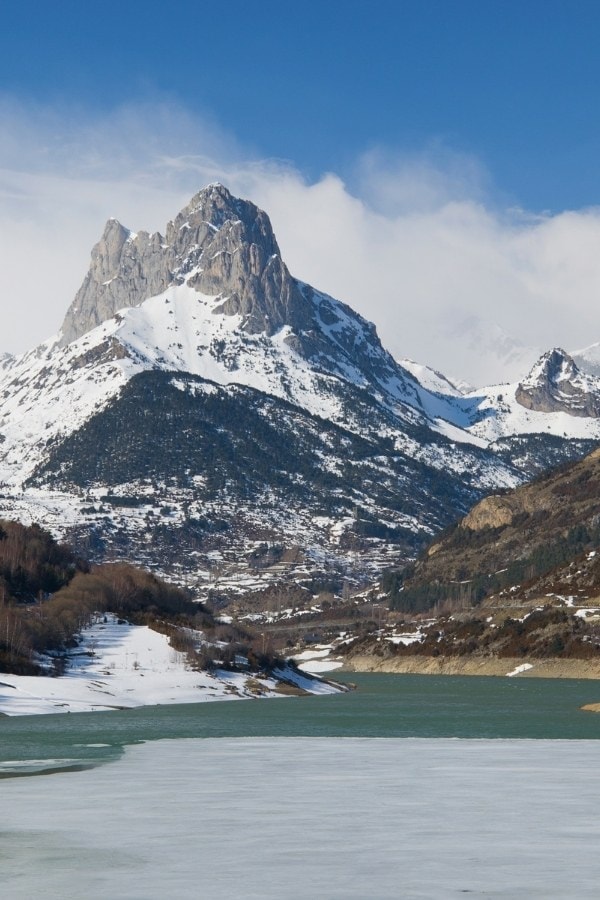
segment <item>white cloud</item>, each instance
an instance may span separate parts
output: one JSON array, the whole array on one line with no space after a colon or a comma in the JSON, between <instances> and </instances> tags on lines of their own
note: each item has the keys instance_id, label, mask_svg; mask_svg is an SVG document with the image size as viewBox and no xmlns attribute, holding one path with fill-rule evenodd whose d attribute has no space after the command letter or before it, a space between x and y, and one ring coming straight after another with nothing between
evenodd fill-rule
<instances>
[{"instance_id":1,"label":"white cloud","mask_svg":"<svg viewBox=\"0 0 600 900\"><path fill-rule=\"evenodd\" d=\"M311 183L293 165L275 160L254 160L215 121L196 119L166 100L153 105L128 106L92 119L80 111L28 107L5 98L0 104L0 240L3 281L1 349L18 353L55 332L86 270L91 249L110 215L134 229L162 229L194 192L210 181L221 180L234 192L252 199L270 213L283 255L293 273L345 301L376 323L383 342L397 356L408 356L475 383L519 374L536 348L560 345L572 348L600 340L596 309L600 288L600 210L591 209L544 217L500 207L490 197L490 179L477 160L434 146L411 158L371 149L349 174L351 188L332 172ZM518 337L525 349L513 352L502 331ZM508 366L495 353L513 358Z\"/></svg>"}]
</instances>

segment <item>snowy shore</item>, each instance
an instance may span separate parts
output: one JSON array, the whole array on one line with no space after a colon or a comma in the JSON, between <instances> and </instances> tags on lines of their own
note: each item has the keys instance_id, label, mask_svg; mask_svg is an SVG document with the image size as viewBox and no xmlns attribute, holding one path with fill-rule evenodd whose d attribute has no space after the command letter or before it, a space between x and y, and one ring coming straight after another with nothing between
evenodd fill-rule
<instances>
[{"instance_id":1,"label":"snowy shore","mask_svg":"<svg viewBox=\"0 0 600 900\"><path fill-rule=\"evenodd\" d=\"M279 678L258 676L254 673L233 672L217 669L210 672L193 671L187 666L185 654L176 651L169 644L167 637L144 626L120 624L112 615L86 629L77 650L71 654L66 672L60 677L7 675L0 672L0 715L21 715L125 709L143 706L263 697L282 697L285 691ZM330 694L338 692L336 687L289 668L280 674L287 684L293 683L302 692L314 694Z\"/></svg>"}]
</instances>

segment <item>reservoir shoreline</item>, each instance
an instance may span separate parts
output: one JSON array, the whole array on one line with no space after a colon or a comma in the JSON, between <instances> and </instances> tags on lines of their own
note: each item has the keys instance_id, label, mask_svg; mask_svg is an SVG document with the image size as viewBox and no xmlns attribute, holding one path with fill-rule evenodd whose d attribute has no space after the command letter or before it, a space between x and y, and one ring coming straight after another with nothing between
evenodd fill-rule
<instances>
[{"instance_id":1,"label":"reservoir shoreline","mask_svg":"<svg viewBox=\"0 0 600 900\"><path fill-rule=\"evenodd\" d=\"M600 660L588 660L553 658L539 659L526 657L510 658L403 656L382 659L372 655L358 655L344 660L344 666L336 672L342 672L452 676L477 676L498 677L539 678L591 680L600 680Z\"/></svg>"}]
</instances>

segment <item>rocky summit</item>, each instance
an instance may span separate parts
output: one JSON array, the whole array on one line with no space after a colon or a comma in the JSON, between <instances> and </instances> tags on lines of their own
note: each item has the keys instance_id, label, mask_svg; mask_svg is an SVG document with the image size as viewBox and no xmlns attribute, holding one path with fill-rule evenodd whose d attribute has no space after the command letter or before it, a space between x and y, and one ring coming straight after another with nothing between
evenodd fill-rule
<instances>
[{"instance_id":1,"label":"rocky summit","mask_svg":"<svg viewBox=\"0 0 600 900\"><path fill-rule=\"evenodd\" d=\"M215 184L198 193L165 229L165 234L141 232L135 234L113 219L109 220L100 241L93 247L91 266L63 322L60 342L64 347L124 309L141 305L144 301L177 286L185 286L198 295L214 298L211 312L235 321L236 336L262 335L268 339L280 333L282 342L298 355L315 366L344 378L349 375L380 391L389 391L392 404L399 399L417 402L413 382L383 350L372 325L348 308L293 278L281 257L268 215L248 201L234 198L224 186Z\"/></svg>"},{"instance_id":2,"label":"rocky summit","mask_svg":"<svg viewBox=\"0 0 600 900\"><path fill-rule=\"evenodd\" d=\"M488 493L519 484L550 464L580 455L600 438L600 421L586 413L569 416L521 405L517 386L497 386L466 394L424 368L399 365L382 346L374 326L349 307L292 276L282 259L268 216L251 202L233 197L222 184L205 187L160 233L132 232L112 218L92 252L91 266L57 336L22 356L2 359L0 381L0 468L2 516L41 522L98 560L127 557L204 586L218 579L234 592L259 559L276 561L277 576L333 584L346 577L363 582L415 554L420 545Z\"/></svg>"},{"instance_id":3,"label":"rocky summit","mask_svg":"<svg viewBox=\"0 0 600 900\"><path fill-rule=\"evenodd\" d=\"M542 356L525 380L518 385L516 399L525 408L539 412L563 412L571 416L598 418L600 414L600 378L585 373L580 370L571 356L562 349L553 349Z\"/></svg>"},{"instance_id":4,"label":"rocky summit","mask_svg":"<svg viewBox=\"0 0 600 900\"><path fill-rule=\"evenodd\" d=\"M279 249L268 217L251 202L234 198L224 186L215 183L194 196L190 202L165 229L165 234L141 232L133 233L113 218L108 221L100 240L93 249L90 269L65 318L62 328L62 343L67 344L108 319L121 309L138 306L146 299L161 293L171 286L187 283L198 291L210 295L223 295L226 313L240 313L244 318L241 328L251 333L262 331L273 333L289 320L299 325L309 311L307 303L296 287L280 257Z\"/></svg>"}]
</instances>

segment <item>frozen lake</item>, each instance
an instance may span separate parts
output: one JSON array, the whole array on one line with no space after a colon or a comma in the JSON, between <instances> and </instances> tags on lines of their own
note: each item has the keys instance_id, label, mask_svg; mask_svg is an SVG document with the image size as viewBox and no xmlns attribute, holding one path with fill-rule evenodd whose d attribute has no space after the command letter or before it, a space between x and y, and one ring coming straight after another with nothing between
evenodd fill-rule
<instances>
[{"instance_id":1,"label":"frozen lake","mask_svg":"<svg viewBox=\"0 0 600 900\"><path fill-rule=\"evenodd\" d=\"M128 747L120 759L94 769L1 781L3 820L0 862L2 896L14 900L30 900L35 897L66 900L150 900L154 898L299 898L381 900L388 898L496 897L501 898L597 898L600 873L598 855L600 778L598 741L292 737L165 739Z\"/></svg>"}]
</instances>

